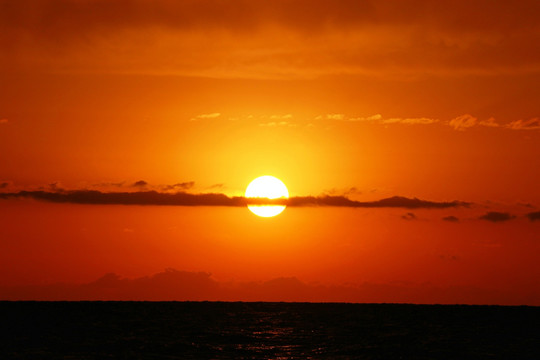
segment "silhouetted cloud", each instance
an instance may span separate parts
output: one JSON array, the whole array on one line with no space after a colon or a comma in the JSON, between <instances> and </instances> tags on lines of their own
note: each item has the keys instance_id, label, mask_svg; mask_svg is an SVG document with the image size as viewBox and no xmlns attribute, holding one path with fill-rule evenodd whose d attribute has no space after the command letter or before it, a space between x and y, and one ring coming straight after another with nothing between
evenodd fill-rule
<instances>
[{"instance_id":1,"label":"silhouetted cloud","mask_svg":"<svg viewBox=\"0 0 540 360\"><path fill-rule=\"evenodd\" d=\"M307 197L294 197L289 200L288 204L294 206L325 206L348 207L358 207L375 208L382 207L408 208L412 209L417 208L446 208L463 206L466 207L470 205L470 203L458 201L444 202L436 202L411 198L396 196L375 201L363 202L351 200L343 196L325 196L315 197L309 196Z\"/></svg>"},{"instance_id":2,"label":"silhouetted cloud","mask_svg":"<svg viewBox=\"0 0 540 360\"><path fill-rule=\"evenodd\" d=\"M126 182L100 182L102 183L97 183L93 184L93 186L102 188L105 187L123 187L125 183Z\"/></svg>"},{"instance_id":3,"label":"silhouetted cloud","mask_svg":"<svg viewBox=\"0 0 540 360\"><path fill-rule=\"evenodd\" d=\"M55 182L47 185L47 189L54 192L60 192L64 190L59 182Z\"/></svg>"},{"instance_id":4,"label":"silhouetted cloud","mask_svg":"<svg viewBox=\"0 0 540 360\"><path fill-rule=\"evenodd\" d=\"M295 277L283 277L257 282L220 282L215 280L210 273L179 271L172 268L153 275L131 279L124 278L114 273L107 274L93 282L82 284L60 284L25 286L0 286L0 300L68 300L72 301L87 300L184 301L270 301L392 303L487 304L540 305L540 292L536 289L531 289L526 295L510 291L489 290L470 286L439 287L428 284L398 283L368 283L340 285L336 284L326 285L306 283ZM442 260L458 261L458 256L440 256Z\"/></svg>"},{"instance_id":5,"label":"silhouetted cloud","mask_svg":"<svg viewBox=\"0 0 540 360\"><path fill-rule=\"evenodd\" d=\"M407 214L401 216L402 219L407 220L416 220L417 218L415 214L411 212L410 212L406 213Z\"/></svg>"},{"instance_id":6,"label":"silhouetted cloud","mask_svg":"<svg viewBox=\"0 0 540 360\"><path fill-rule=\"evenodd\" d=\"M10 184L7 182L0 182L0 189L4 189L8 187Z\"/></svg>"},{"instance_id":7,"label":"silhouetted cloud","mask_svg":"<svg viewBox=\"0 0 540 360\"><path fill-rule=\"evenodd\" d=\"M222 183L216 183L218 184L214 184L209 187L209 189L220 189L224 187L226 185Z\"/></svg>"},{"instance_id":8,"label":"silhouetted cloud","mask_svg":"<svg viewBox=\"0 0 540 360\"><path fill-rule=\"evenodd\" d=\"M535 211L537 212L533 212L529 213L526 215L530 221L540 221L540 211Z\"/></svg>"},{"instance_id":9,"label":"silhouetted cloud","mask_svg":"<svg viewBox=\"0 0 540 360\"><path fill-rule=\"evenodd\" d=\"M454 216L445 216L447 217L443 217L442 220L450 222L459 222L459 218L458 218Z\"/></svg>"},{"instance_id":10,"label":"silhouetted cloud","mask_svg":"<svg viewBox=\"0 0 540 360\"><path fill-rule=\"evenodd\" d=\"M480 219L489 221L494 222L502 222L510 220L515 218L515 216L509 213L501 212L487 212L487 213L481 216L480 215Z\"/></svg>"},{"instance_id":11,"label":"silhouetted cloud","mask_svg":"<svg viewBox=\"0 0 540 360\"><path fill-rule=\"evenodd\" d=\"M190 189L194 187L195 183L194 181L190 181L188 182L184 182L171 185L166 185L164 188L164 190L179 190L181 191Z\"/></svg>"},{"instance_id":12,"label":"silhouetted cloud","mask_svg":"<svg viewBox=\"0 0 540 360\"><path fill-rule=\"evenodd\" d=\"M136 187L144 187L148 185L148 183L147 182L143 180L140 180L136 182L131 186Z\"/></svg>"},{"instance_id":13,"label":"silhouetted cloud","mask_svg":"<svg viewBox=\"0 0 540 360\"><path fill-rule=\"evenodd\" d=\"M234 198L230 198L223 194L189 194L184 192L172 193L162 193L155 191L125 192L102 192L94 190L76 190L74 191L56 192L34 191L21 191L17 193L6 193L0 194L0 198L8 198L12 197L25 198L33 198L39 200L61 203L96 204L148 205L168 205L191 206L241 206L246 204L243 198L238 197Z\"/></svg>"},{"instance_id":14,"label":"silhouetted cloud","mask_svg":"<svg viewBox=\"0 0 540 360\"><path fill-rule=\"evenodd\" d=\"M299 206L328 206L362 208L382 208L386 207L397 208L446 208L471 205L466 202L457 201L447 202L437 202L396 196L375 201L362 202L351 200L344 196L322 196L292 197L288 199L276 199L231 197L218 193L210 193L194 194L182 192L172 193L165 193L154 191L124 192L102 192L95 190L75 190L73 191L52 192L42 191L22 191L15 193L0 193L0 199L15 198L31 198L39 200L62 203L97 204L149 205L207 206L244 206L248 204L257 204Z\"/></svg>"},{"instance_id":15,"label":"silhouetted cloud","mask_svg":"<svg viewBox=\"0 0 540 360\"><path fill-rule=\"evenodd\" d=\"M338 188L334 188L323 191L325 195L334 196L344 196L346 197L350 195L356 194L360 194L362 193L358 188L354 187L351 187L347 188L341 188L343 189Z\"/></svg>"}]
</instances>

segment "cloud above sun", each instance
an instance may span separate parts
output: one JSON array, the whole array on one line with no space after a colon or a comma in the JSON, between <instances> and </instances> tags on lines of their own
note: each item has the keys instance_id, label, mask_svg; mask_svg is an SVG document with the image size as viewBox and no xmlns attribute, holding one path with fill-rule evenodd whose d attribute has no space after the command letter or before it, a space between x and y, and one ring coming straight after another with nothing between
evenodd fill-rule
<instances>
[{"instance_id":1,"label":"cloud above sun","mask_svg":"<svg viewBox=\"0 0 540 360\"><path fill-rule=\"evenodd\" d=\"M34 1L31 12L26 2L0 0L0 46L11 51L0 55L0 64L7 66L65 69L76 71L103 71L127 73L162 73L218 77L248 77L253 78L310 77L328 74L363 74L391 76L469 74L489 75L505 73L538 73L540 52L531 50L530 44L536 44L540 31L536 15L540 12L539 2L532 0L524 0L510 7L506 3L481 0L441 0L436 4L422 0L403 1L345 0L328 1L316 0L277 0L272 2L235 0L225 2L217 0L185 1L151 1L147 0L87 1L62 0ZM160 68L152 67L158 61ZM146 51L140 52L143 43Z\"/></svg>"}]
</instances>

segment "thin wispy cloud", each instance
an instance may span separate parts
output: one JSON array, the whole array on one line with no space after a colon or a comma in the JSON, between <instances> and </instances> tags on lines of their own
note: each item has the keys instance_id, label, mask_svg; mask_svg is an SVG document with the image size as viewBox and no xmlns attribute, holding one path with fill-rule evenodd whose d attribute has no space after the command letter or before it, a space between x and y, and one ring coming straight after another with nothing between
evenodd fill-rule
<instances>
[{"instance_id":1,"label":"thin wispy cloud","mask_svg":"<svg viewBox=\"0 0 540 360\"><path fill-rule=\"evenodd\" d=\"M375 121L383 119L382 118L382 115L380 114L375 114L370 116L364 117L359 117L347 118L346 120L353 122Z\"/></svg>"},{"instance_id":2,"label":"thin wispy cloud","mask_svg":"<svg viewBox=\"0 0 540 360\"><path fill-rule=\"evenodd\" d=\"M327 114L325 115L320 115L315 118L317 120L331 120L353 122L374 122L382 124L406 124L410 125L419 124L431 124L436 123L440 120L426 117L414 118L385 118L380 114L375 114L370 116L364 117L349 117L344 114Z\"/></svg>"},{"instance_id":3,"label":"thin wispy cloud","mask_svg":"<svg viewBox=\"0 0 540 360\"><path fill-rule=\"evenodd\" d=\"M479 125L489 127L500 127L500 124L496 122L494 118L492 116L491 118L479 122Z\"/></svg>"},{"instance_id":4,"label":"thin wispy cloud","mask_svg":"<svg viewBox=\"0 0 540 360\"><path fill-rule=\"evenodd\" d=\"M513 130L535 130L540 129L540 118L532 118L528 120L518 120L510 122L506 127Z\"/></svg>"},{"instance_id":5,"label":"thin wispy cloud","mask_svg":"<svg viewBox=\"0 0 540 360\"><path fill-rule=\"evenodd\" d=\"M417 125L415 124L425 125L437 123L440 120L436 119L428 118L422 117L424 118L399 118L381 119L381 123L386 124L398 124Z\"/></svg>"},{"instance_id":6,"label":"thin wispy cloud","mask_svg":"<svg viewBox=\"0 0 540 360\"><path fill-rule=\"evenodd\" d=\"M319 115L314 119L319 120L324 120L322 119L331 120L344 120L345 116L346 115L338 113L334 113L332 114Z\"/></svg>"},{"instance_id":7,"label":"thin wispy cloud","mask_svg":"<svg viewBox=\"0 0 540 360\"><path fill-rule=\"evenodd\" d=\"M284 115L271 115L269 118L272 120L283 120L292 119L292 114L286 114Z\"/></svg>"},{"instance_id":8,"label":"thin wispy cloud","mask_svg":"<svg viewBox=\"0 0 540 360\"><path fill-rule=\"evenodd\" d=\"M464 114L448 120L442 121L440 119L429 117L419 117L415 118L403 117L398 117L386 118L382 115L378 113L370 116L356 116L350 117L344 114L330 114L317 116L315 120L330 120L361 123L372 123L386 125L400 124L409 125L424 125L439 124L452 127L455 131L465 131L477 127L496 128L518 130L535 130L540 129L540 118L537 117L526 120L516 120L504 125L500 124L493 116L485 120L481 120L470 114Z\"/></svg>"},{"instance_id":9,"label":"thin wispy cloud","mask_svg":"<svg viewBox=\"0 0 540 360\"><path fill-rule=\"evenodd\" d=\"M272 122L263 123L259 123L259 126L262 127L295 127L298 125L285 121L276 122L272 121Z\"/></svg>"},{"instance_id":10,"label":"thin wispy cloud","mask_svg":"<svg viewBox=\"0 0 540 360\"><path fill-rule=\"evenodd\" d=\"M496 122L495 118L491 117L486 120L481 120L469 114L465 114L452 119L449 121L448 125L452 127L458 131L463 131L477 126L481 126L495 128L500 127L500 124Z\"/></svg>"},{"instance_id":11,"label":"thin wispy cloud","mask_svg":"<svg viewBox=\"0 0 540 360\"><path fill-rule=\"evenodd\" d=\"M459 131L463 131L476 125L478 121L478 119L469 114L466 114L459 116L449 121L449 125L454 128L454 129Z\"/></svg>"},{"instance_id":12,"label":"thin wispy cloud","mask_svg":"<svg viewBox=\"0 0 540 360\"><path fill-rule=\"evenodd\" d=\"M192 121L202 120L207 119L215 119L221 116L221 113L216 112L214 113L200 114L190 119Z\"/></svg>"}]
</instances>

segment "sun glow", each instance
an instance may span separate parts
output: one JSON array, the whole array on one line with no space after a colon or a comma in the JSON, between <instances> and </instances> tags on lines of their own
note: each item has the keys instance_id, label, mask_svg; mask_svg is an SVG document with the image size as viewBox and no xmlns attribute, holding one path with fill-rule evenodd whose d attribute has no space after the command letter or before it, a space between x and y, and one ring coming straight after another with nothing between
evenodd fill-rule
<instances>
[{"instance_id":1,"label":"sun glow","mask_svg":"<svg viewBox=\"0 0 540 360\"><path fill-rule=\"evenodd\" d=\"M246 199L247 198L280 199L281 198L287 199L289 196L288 189L282 181L272 176L262 176L253 180L246 189L245 194ZM286 207L285 205L248 205L249 210L255 214L262 217L272 217L281 213Z\"/></svg>"}]
</instances>

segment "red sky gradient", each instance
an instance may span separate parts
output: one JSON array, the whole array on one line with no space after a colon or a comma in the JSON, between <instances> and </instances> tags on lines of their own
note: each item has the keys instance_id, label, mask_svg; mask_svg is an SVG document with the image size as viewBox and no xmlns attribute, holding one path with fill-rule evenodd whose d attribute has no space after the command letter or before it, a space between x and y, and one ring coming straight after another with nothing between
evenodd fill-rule
<instances>
[{"instance_id":1,"label":"red sky gradient","mask_svg":"<svg viewBox=\"0 0 540 360\"><path fill-rule=\"evenodd\" d=\"M482 303L539 305L540 203L540 33L538 1L317 1L298 0L258 1L102 1L40 0L20 2L0 0L0 299L143 299L149 282L160 299ZM201 194L215 193L228 198L242 195L249 182L261 174L280 177L293 197L336 197L344 207L327 202L292 204L281 215L270 219L257 218L244 207L201 203ZM144 194L138 205L105 204L95 196L113 199L116 193L153 192L172 197L176 192L193 194L196 204L157 205ZM350 206L343 201L374 202L396 196L423 201L416 208L400 200L387 207ZM109 291L94 281L111 272ZM89 201L72 200L79 190ZM425 205L455 202L464 202L442 207Z\"/></svg>"}]
</instances>

